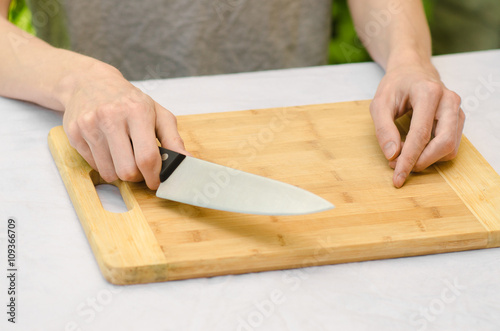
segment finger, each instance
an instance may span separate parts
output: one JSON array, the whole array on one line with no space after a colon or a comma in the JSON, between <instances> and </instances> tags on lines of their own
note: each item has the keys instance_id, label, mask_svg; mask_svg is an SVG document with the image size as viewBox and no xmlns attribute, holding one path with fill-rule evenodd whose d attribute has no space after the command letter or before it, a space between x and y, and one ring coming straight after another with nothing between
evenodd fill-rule
<instances>
[{"instance_id":1,"label":"finger","mask_svg":"<svg viewBox=\"0 0 500 331\"><path fill-rule=\"evenodd\" d=\"M462 109L460 109L460 113L459 117L458 128L456 134L455 147L453 151L440 159L435 162L440 162L447 161L451 160L457 156L462 136L464 126L465 114L464 114Z\"/></svg>"},{"instance_id":2,"label":"finger","mask_svg":"<svg viewBox=\"0 0 500 331\"><path fill-rule=\"evenodd\" d=\"M466 117L464 112L463 112L462 108L459 108L459 112L458 127L456 134L456 144L455 149L452 153L441 159L438 161L447 161L453 159L458 153L459 148L462 137L462 135L464 127Z\"/></svg>"},{"instance_id":3,"label":"finger","mask_svg":"<svg viewBox=\"0 0 500 331\"><path fill-rule=\"evenodd\" d=\"M118 179L110 152L109 151L108 143L107 142L103 135L97 142L91 138L84 137L90 149L96 165L95 169L99 172L100 176L107 182L112 182Z\"/></svg>"},{"instance_id":4,"label":"finger","mask_svg":"<svg viewBox=\"0 0 500 331\"><path fill-rule=\"evenodd\" d=\"M174 115L167 110L167 109L156 103L155 102L157 111L156 125L157 135L160 142L163 147L167 148L186 155L191 155L186 149L183 141L178 131L177 125L177 121Z\"/></svg>"},{"instance_id":5,"label":"finger","mask_svg":"<svg viewBox=\"0 0 500 331\"><path fill-rule=\"evenodd\" d=\"M460 144L463 134L464 125L465 125L466 116L462 108L460 108L459 111L459 124L457 132L457 141L456 150L454 151L454 155L450 155L453 159L458 153L459 148ZM451 159L449 158L445 158L441 160L439 161L446 161Z\"/></svg>"},{"instance_id":6,"label":"finger","mask_svg":"<svg viewBox=\"0 0 500 331\"><path fill-rule=\"evenodd\" d=\"M395 118L395 109L388 103L383 101L379 98L373 100L370 105L370 111L376 132L376 136L380 146L387 160L394 160L399 154L401 143L401 138L398 130L394 122Z\"/></svg>"},{"instance_id":7,"label":"finger","mask_svg":"<svg viewBox=\"0 0 500 331\"><path fill-rule=\"evenodd\" d=\"M69 131L73 137L81 137L82 140L78 141L78 146L82 154L92 167L99 172L100 176L107 182L112 182L118 178L116 174L106 138L104 134L99 127L99 121L94 111L85 113L82 117L81 115L73 124L68 124Z\"/></svg>"},{"instance_id":8,"label":"finger","mask_svg":"<svg viewBox=\"0 0 500 331\"><path fill-rule=\"evenodd\" d=\"M123 127L114 129L114 130L106 132L107 139L116 174L121 180L135 182L142 181L143 177L137 165L127 129L124 124Z\"/></svg>"},{"instance_id":9,"label":"finger","mask_svg":"<svg viewBox=\"0 0 500 331\"><path fill-rule=\"evenodd\" d=\"M84 142L80 144L78 148L76 148L79 153L87 162L93 169L98 170L97 166L94 159L91 151L90 148L86 142L87 141L82 141Z\"/></svg>"},{"instance_id":10,"label":"finger","mask_svg":"<svg viewBox=\"0 0 500 331\"><path fill-rule=\"evenodd\" d=\"M421 90L414 94L415 100L413 110L413 115L411 121L410 128L394 172L393 181L394 186L398 188L402 186L411 172L424 149L430 141L435 114L441 97L441 93L436 92L430 84L429 87Z\"/></svg>"},{"instance_id":11,"label":"finger","mask_svg":"<svg viewBox=\"0 0 500 331\"><path fill-rule=\"evenodd\" d=\"M460 97L453 92L447 91L443 96L439 104L436 114L436 119L435 136L424 149L414 167L412 171L421 171L438 161L444 160L448 160L456 156L461 137L461 132L463 128L463 123L461 115L460 102Z\"/></svg>"},{"instance_id":12,"label":"finger","mask_svg":"<svg viewBox=\"0 0 500 331\"><path fill-rule=\"evenodd\" d=\"M77 151L93 169L98 170L96 165L90 149L87 143L80 133L79 129L75 126L70 125L68 129L65 126L65 131L71 146L77 150Z\"/></svg>"},{"instance_id":13,"label":"finger","mask_svg":"<svg viewBox=\"0 0 500 331\"><path fill-rule=\"evenodd\" d=\"M130 117L128 124L133 147L135 162L145 181L148 187L153 190L157 189L160 183L159 175L161 167L161 160L156 138L155 129L155 113L154 104L151 103L148 108L136 113L138 115Z\"/></svg>"},{"instance_id":14,"label":"finger","mask_svg":"<svg viewBox=\"0 0 500 331\"><path fill-rule=\"evenodd\" d=\"M399 157L397 157L394 159L389 161L389 166L393 169L395 169L396 166L398 161ZM401 148L404 148L404 141L402 141L401 144Z\"/></svg>"}]
</instances>

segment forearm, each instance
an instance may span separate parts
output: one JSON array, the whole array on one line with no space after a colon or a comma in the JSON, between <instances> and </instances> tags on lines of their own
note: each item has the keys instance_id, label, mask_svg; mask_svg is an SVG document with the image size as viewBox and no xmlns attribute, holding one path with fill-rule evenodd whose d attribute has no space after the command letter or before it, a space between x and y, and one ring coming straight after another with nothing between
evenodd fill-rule
<instances>
[{"instance_id":1,"label":"forearm","mask_svg":"<svg viewBox=\"0 0 500 331\"><path fill-rule=\"evenodd\" d=\"M436 162L450 160L457 154L465 117L460 107L460 97L445 87L431 61L432 54L430 33L425 17L421 0L348 0L358 34L374 60L382 66L386 72L379 85L370 105L370 111L374 124L378 142L390 166L394 168L393 183L395 187L401 187L412 171L421 171ZM412 111L411 123L404 144L394 121L410 110Z\"/></svg>"},{"instance_id":2,"label":"forearm","mask_svg":"<svg viewBox=\"0 0 500 331\"><path fill-rule=\"evenodd\" d=\"M422 4L420 0L349 0L349 4L358 35L374 60L387 71L395 67L409 63L421 65L427 67L431 66L430 59L432 52L430 34Z\"/></svg>"},{"instance_id":3,"label":"forearm","mask_svg":"<svg viewBox=\"0 0 500 331\"><path fill-rule=\"evenodd\" d=\"M9 8L10 4L10 1L0 1L0 17L8 17Z\"/></svg>"},{"instance_id":4,"label":"forearm","mask_svg":"<svg viewBox=\"0 0 500 331\"><path fill-rule=\"evenodd\" d=\"M69 51L55 48L35 37L28 34L12 24L3 17L0 20L0 63L0 95L7 97L33 102L54 110L64 110L69 96L86 77L108 74L120 75L117 70L97 60Z\"/></svg>"}]
</instances>

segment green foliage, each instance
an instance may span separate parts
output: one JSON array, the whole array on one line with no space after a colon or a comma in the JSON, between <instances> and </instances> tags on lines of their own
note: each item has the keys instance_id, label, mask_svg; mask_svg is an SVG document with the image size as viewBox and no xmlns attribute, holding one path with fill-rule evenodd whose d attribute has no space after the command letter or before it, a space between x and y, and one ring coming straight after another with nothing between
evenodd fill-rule
<instances>
[{"instance_id":1,"label":"green foliage","mask_svg":"<svg viewBox=\"0 0 500 331\"><path fill-rule=\"evenodd\" d=\"M425 13L428 21L430 23L432 22L433 12L433 5L432 0L423 0L423 4Z\"/></svg>"},{"instance_id":2,"label":"green foliage","mask_svg":"<svg viewBox=\"0 0 500 331\"><path fill-rule=\"evenodd\" d=\"M22 29L32 34L36 34L31 23L31 13L24 0L12 0L9 10L9 15L8 19L13 23Z\"/></svg>"},{"instance_id":3,"label":"green foliage","mask_svg":"<svg viewBox=\"0 0 500 331\"><path fill-rule=\"evenodd\" d=\"M337 0L333 2L332 10L332 32L329 49L328 63L333 64L370 61L370 57L357 36L351 16L348 7L346 0Z\"/></svg>"},{"instance_id":4,"label":"green foliage","mask_svg":"<svg viewBox=\"0 0 500 331\"><path fill-rule=\"evenodd\" d=\"M361 62L371 61L370 56L362 44L357 35L349 10L347 3L347 0L333 0L332 21L332 33L329 47L328 62L331 64L335 64ZM432 0L423 0L424 9L428 20L432 19Z\"/></svg>"}]
</instances>

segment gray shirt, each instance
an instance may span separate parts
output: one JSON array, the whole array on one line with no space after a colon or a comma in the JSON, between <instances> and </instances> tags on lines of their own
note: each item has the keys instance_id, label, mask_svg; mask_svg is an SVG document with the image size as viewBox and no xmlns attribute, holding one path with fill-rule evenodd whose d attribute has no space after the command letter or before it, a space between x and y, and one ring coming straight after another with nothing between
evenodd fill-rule
<instances>
[{"instance_id":1,"label":"gray shirt","mask_svg":"<svg viewBox=\"0 0 500 331\"><path fill-rule=\"evenodd\" d=\"M332 0L143 0L139 1L117 0L27 0L33 15L33 24L39 37L58 47L64 47L93 57L119 68L127 79L133 80L228 73L326 64L329 38Z\"/></svg>"}]
</instances>

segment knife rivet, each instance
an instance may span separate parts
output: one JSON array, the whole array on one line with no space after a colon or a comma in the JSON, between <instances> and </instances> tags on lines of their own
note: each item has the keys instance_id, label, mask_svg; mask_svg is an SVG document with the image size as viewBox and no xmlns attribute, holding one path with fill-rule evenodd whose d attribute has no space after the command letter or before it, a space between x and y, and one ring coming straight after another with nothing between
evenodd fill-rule
<instances>
[{"instance_id":1,"label":"knife rivet","mask_svg":"<svg viewBox=\"0 0 500 331\"><path fill-rule=\"evenodd\" d=\"M169 155L166 153L162 154L161 157L162 161L164 161L168 159Z\"/></svg>"}]
</instances>

